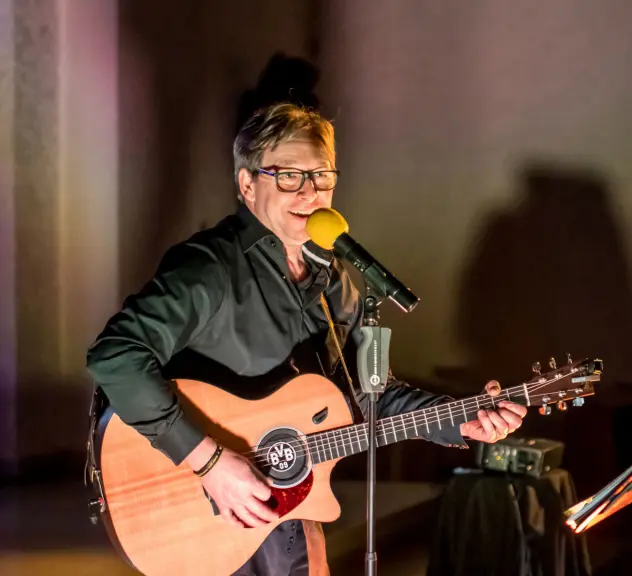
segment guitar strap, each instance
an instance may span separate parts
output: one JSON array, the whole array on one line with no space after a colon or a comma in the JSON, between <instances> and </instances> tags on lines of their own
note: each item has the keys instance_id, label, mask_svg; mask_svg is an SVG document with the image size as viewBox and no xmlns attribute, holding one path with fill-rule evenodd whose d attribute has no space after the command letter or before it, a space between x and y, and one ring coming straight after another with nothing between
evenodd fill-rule
<instances>
[{"instance_id":1,"label":"guitar strap","mask_svg":"<svg viewBox=\"0 0 632 576\"><path fill-rule=\"evenodd\" d=\"M334 342L344 371L350 394L350 399L351 409L354 415L354 419L356 422L360 422L364 421L364 417L358 405L354 385L347 367L339 340L336 333L335 328L328 304L323 291L320 295L320 300L328 322L330 331Z\"/></svg>"}]
</instances>

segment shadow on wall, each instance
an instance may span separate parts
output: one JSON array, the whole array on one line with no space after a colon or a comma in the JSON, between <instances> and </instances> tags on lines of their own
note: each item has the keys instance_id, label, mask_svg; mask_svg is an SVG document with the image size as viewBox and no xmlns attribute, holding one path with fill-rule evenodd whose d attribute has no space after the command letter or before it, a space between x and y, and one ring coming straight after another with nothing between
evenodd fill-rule
<instances>
[{"instance_id":1,"label":"shadow on wall","mask_svg":"<svg viewBox=\"0 0 632 576\"><path fill-rule=\"evenodd\" d=\"M210 225L234 209L236 197L232 173L232 141L236 129L253 110L263 105L284 100L316 106L320 103L312 91L319 79L319 71L303 58L286 56L285 52L303 55L317 52L319 4L315 2L297 4L286 0L272 0L264 10L254 1L239 4L185 3L174 11L172 3L152 0L140 0L133 2L120 2L119 18L120 48L120 198L119 219L121 295L138 290L152 273L167 247L183 239L200 228ZM258 85L245 91L261 69ZM244 14L257 12L257 18L243 18Z\"/></svg>"},{"instance_id":2,"label":"shadow on wall","mask_svg":"<svg viewBox=\"0 0 632 576\"><path fill-rule=\"evenodd\" d=\"M237 114L236 133L243 124L257 109L277 103L287 102L316 110L320 110L320 102L315 92L316 86L320 77L320 72L316 66L305 59L293 57L289 57L282 53L277 53L272 57L260 76L256 88L245 91L240 100Z\"/></svg>"},{"instance_id":3,"label":"shadow on wall","mask_svg":"<svg viewBox=\"0 0 632 576\"><path fill-rule=\"evenodd\" d=\"M521 434L558 438L566 442L565 467L571 471L581 494L599 488L621 470L623 443L615 429L617 421L632 402L632 366L627 362L632 314L630 278L624 244L607 178L596 170L563 166L547 162L530 162L520 171L520 199L515 209L491 215L472 245L472 252L462 278L458 317L458 334L470 353L471 363L467 368L473 383L495 378L508 386L530 378L530 365L537 360L546 366L549 357L556 356L558 364L564 362L567 350L576 359L583 357L601 357L605 364L605 373L594 397L587 399L585 407L542 419L534 413L525 421Z\"/></svg>"}]
</instances>

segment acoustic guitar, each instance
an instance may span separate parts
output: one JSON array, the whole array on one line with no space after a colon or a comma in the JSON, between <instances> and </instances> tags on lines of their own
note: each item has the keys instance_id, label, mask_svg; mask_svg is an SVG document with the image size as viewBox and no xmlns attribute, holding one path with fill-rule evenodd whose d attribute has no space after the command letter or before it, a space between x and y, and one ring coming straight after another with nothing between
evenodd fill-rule
<instances>
[{"instance_id":1,"label":"acoustic guitar","mask_svg":"<svg viewBox=\"0 0 632 576\"><path fill-rule=\"evenodd\" d=\"M254 553L277 523L255 528L232 526L223 520L203 490L201 482L185 463L176 466L164 455L151 447L147 440L108 409L100 419L95 442L96 461L91 476L99 491L98 505L112 543L129 563L146 576L197 576L204 574L227 576L239 569ZM290 519L332 522L340 516L341 509L330 487L330 475L338 460L368 450L367 423L354 424L345 398L334 384L322 376L308 374L298 376L267 397L259 400L245 400L204 382L176 379L177 392L189 417L221 444L246 456L256 468L272 480L272 497L269 503L280 515L279 523ZM552 405L565 406L567 401L580 406L585 396L592 395L603 368L601 360L580 360L543 374L538 371L532 379L520 385L503 390L499 396L480 395L377 420L377 444L383 446L413 438L440 428L452 427L476 418L479 408L493 408L501 400L508 400L528 406L539 406L542 413L548 413Z\"/></svg>"}]
</instances>

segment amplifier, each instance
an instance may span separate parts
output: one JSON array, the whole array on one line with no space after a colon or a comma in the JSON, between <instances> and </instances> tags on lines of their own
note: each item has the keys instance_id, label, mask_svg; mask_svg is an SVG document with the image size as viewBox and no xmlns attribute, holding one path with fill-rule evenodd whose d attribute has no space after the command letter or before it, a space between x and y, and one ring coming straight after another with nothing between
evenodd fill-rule
<instances>
[{"instance_id":1,"label":"amplifier","mask_svg":"<svg viewBox=\"0 0 632 576\"><path fill-rule=\"evenodd\" d=\"M536 477L561 466L565 444L561 442L539 438L518 438L508 437L493 444L485 443L479 443L476 455L476 463L481 469L505 472L516 474L525 474Z\"/></svg>"}]
</instances>

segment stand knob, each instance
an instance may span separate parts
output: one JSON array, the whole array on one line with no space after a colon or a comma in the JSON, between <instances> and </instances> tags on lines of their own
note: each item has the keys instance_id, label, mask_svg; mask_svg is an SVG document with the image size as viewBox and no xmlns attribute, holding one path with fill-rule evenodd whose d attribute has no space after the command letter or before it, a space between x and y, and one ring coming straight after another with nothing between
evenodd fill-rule
<instances>
[{"instance_id":1,"label":"stand knob","mask_svg":"<svg viewBox=\"0 0 632 576\"><path fill-rule=\"evenodd\" d=\"M562 412L564 412L568 410L568 408L567 404L563 401L562 402L561 400L557 402L557 409Z\"/></svg>"},{"instance_id":2,"label":"stand knob","mask_svg":"<svg viewBox=\"0 0 632 576\"><path fill-rule=\"evenodd\" d=\"M542 415L550 415L551 413L551 409L550 405L544 404L539 409L539 413Z\"/></svg>"},{"instance_id":3,"label":"stand knob","mask_svg":"<svg viewBox=\"0 0 632 576\"><path fill-rule=\"evenodd\" d=\"M583 406L585 402L584 399L585 398L579 397L572 399L572 405L575 407L579 407Z\"/></svg>"}]
</instances>

